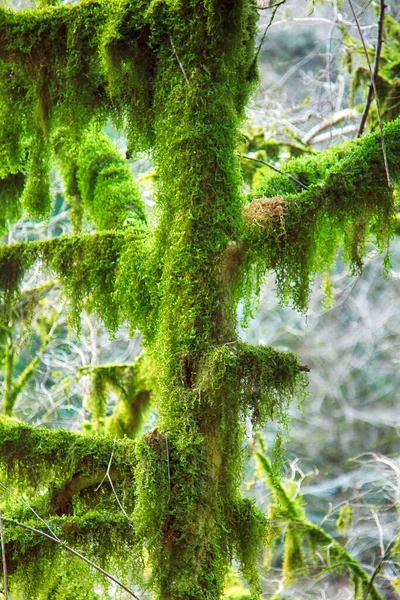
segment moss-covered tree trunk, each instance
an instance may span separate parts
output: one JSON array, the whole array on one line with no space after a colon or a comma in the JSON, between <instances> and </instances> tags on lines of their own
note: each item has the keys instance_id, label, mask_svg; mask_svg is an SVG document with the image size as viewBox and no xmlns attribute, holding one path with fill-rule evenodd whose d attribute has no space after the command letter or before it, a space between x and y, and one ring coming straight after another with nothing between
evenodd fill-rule
<instances>
[{"instance_id":1,"label":"moss-covered tree trunk","mask_svg":"<svg viewBox=\"0 0 400 600\"><path fill-rule=\"evenodd\" d=\"M156 147L155 156L160 183L157 200L160 208L153 265L159 265L160 291L159 325L154 354L160 372L158 399L160 418L159 429L146 437L143 462L143 486L139 491L136 526L154 527L155 537L150 548L156 585L163 600L219 598L232 552L232 526L239 499L238 484L240 478L242 429L235 389L227 389L230 384L215 384L207 366L208 357L215 348L233 344L236 338L236 308L227 271L229 245L239 236L242 208L241 179L236 155L237 130L247 92L250 78L249 50L252 46L256 13L252 2L238 0L230 3L191 1L178 11L159 60L163 67L158 76L156 102L163 107L157 116L155 132ZM158 469L152 466L150 457L165 463L162 480L153 481L152 498L148 498L148 474ZM158 532L152 519L156 505L159 513ZM142 517L146 507L152 507L147 520ZM166 499L160 512L159 498Z\"/></svg>"}]
</instances>

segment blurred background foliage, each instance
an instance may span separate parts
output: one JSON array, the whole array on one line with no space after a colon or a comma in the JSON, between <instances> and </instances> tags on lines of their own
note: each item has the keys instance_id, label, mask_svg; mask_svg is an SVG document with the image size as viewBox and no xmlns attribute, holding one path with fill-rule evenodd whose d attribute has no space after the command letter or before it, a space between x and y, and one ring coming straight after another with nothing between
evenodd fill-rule
<instances>
[{"instance_id":1,"label":"blurred background foliage","mask_svg":"<svg viewBox=\"0 0 400 600\"><path fill-rule=\"evenodd\" d=\"M335 271L316 283L307 314L302 315L277 304L273 278L265 283L258 310L242 336L248 342L295 352L310 369L310 396L302 408L293 407L290 437L286 443L287 462L282 481L289 497L302 501L309 520L325 530L377 578L383 596L389 600L399 597L400 571L394 555L399 530L400 484L400 414L399 409L400 365L400 237L396 235L391 246L392 267L387 277L383 276L382 259L371 252L362 277L355 279L346 273L339 255ZM248 109L248 121L244 124L240 144L246 193L256 185L262 171L270 169L263 162L276 167L291 157L316 152L357 135L369 87L370 77L358 30L347 0L307 3L302 0L271 1L260 2L260 87ZM82 328L79 337L70 325L68 310L58 283L35 269L25 281L21 300L5 331L0 332L1 386L4 412L13 412L18 418L37 426L88 430L92 384L89 367L111 363L131 364L141 351L140 338L122 327L112 340L89 310L82 315ZM348 577L331 568L329 553L319 553L319 564L299 565L298 573L285 573L287 522L276 528L274 551L266 550L261 565L265 598L347 600L355 597ZM400 5L398 0L387 0L380 70L377 85L383 120L400 115ZM21 220L8 235L7 243L54 237L71 231L70 208L64 198L62 182L56 170L53 174L54 211L48 223ZM246 450L249 456L246 489L266 513L274 506L274 490L255 452L271 444L276 430L271 422L261 439L248 429L253 442ZM380 4L356 1L354 5L372 63L376 52ZM152 205L152 185L155 175L146 155L130 161L151 213ZM233 600L248 597L238 574L233 572L225 594ZM122 153L126 153L126 140L110 125L106 130ZM36 3L23 0L0 1L18 11ZM367 124L370 130L378 127L376 106L372 103ZM110 415L118 399L111 388L106 409ZM152 428L157 416L151 411L144 428Z\"/></svg>"}]
</instances>

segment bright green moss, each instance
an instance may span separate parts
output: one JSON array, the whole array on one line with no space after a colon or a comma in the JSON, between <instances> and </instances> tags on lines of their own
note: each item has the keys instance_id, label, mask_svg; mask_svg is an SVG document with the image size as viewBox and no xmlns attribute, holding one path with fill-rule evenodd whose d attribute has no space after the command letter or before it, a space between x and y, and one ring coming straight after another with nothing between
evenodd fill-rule
<instances>
[{"instance_id":1,"label":"bright green moss","mask_svg":"<svg viewBox=\"0 0 400 600\"><path fill-rule=\"evenodd\" d=\"M56 149L63 176L66 183L67 196L74 206L82 206L83 212L98 231L113 230L119 230L142 223L144 228L146 221L143 202L134 183L131 170L127 161L123 159L114 144L100 132L92 130L75 140L71 140L67 132L58 131L56 138Z\"/></svg>"},{"instance_id":2,"label":"bright green moss","mask_svg":"<svg viewBox=\"0 0 400 600\"><path fill-rule=\"evenodd\" d=\"M22 521L19 515L15 518L5 512L4 521L8 573L12 576L13 586L17 598L29 597L39 600L55 599L70 600L85 600L99 598L93 591L99 583L104 589L102 597L107 599L115 596L106 578L53 542L37 534L33 534L13 523L16 519L35 528L50 533L39 521L25 515ZM97 563L112 571L114 575L126 580L132 568L137 568L132 559L132 554L128 552L128 547L133 545L134 535L133 530L127 526L126 518L120 513L100 512L88 511L83 517L55 517L47 521L51 529L64 543L82 552Z\"/></svg>"},{"instance_id":3,"label":"bright green moss","mask_svg":"<svg viewBox=\"0 0 400 600\"><path fill-rule=\"evenodd\" d=\"M35 429L27 425L2 417L0 421L0 429L1 467L10 482L16 482L21 484L25 491L45 488L56 481L59 487L70 480L75 473L95 474L106 470L113 448L113 438L84 436L64 430ZM114 451L113 466L119 472L122 479L132 476L135 463L135 445L129 440L122 440L118 442Z\"/></svg>"},{"instance_id":4,"label":"bright green moss","mask_svg":"<svg viewBox=\"0 0 400 600\"><path fill-rule=\"evenodd\" d=\"M331 269L339 248L343 247L344 257L352 272L359 273L366 255L369 240L373 240L379 251L386 251L393 231L394 200L393 189L388 189L382 154L381 142L378 134L372 134L338 148L310 157L305 157L288 162L283 168L310 187L309 191L296 191L296 184L284 176L265 174L256 191L255 209L259 198L276 198L281 202L282 216L280 220L272 218L263 222L253 217L247 220L247 230L243 240L251 245L243 263L243 285L250 295L258 289L267 270L274 270L276 277L278 295L283 302L292 304L301 311L306 309L311 286L317 273L323 274ZM385 126L385 144L392 184L396 185L400 174L398 155L400 144L400 124L398 120Z\"/></svg>"},{"instance_id":5,"label":"bright green moss","mask_svg":"<svg viewBox=\"0 0 400 600\"><path fill-rule=\"evenodd\" d=\"M15 297L18 293L18 289L24 275L39 259L45 267L60 278L72 306L72 317L78 328L80 315L84 303L88 302L92 309L100 314L103 320L111 330L115 329L119 322L119 315L118 308L112 301L112 294L114 289L115 271L118 258L125 243L123 234L112 234L98 234L55 238L51 240L10 245L1 245L0 250L0 293L4 299Z\"/></svg>"}]
</instances>

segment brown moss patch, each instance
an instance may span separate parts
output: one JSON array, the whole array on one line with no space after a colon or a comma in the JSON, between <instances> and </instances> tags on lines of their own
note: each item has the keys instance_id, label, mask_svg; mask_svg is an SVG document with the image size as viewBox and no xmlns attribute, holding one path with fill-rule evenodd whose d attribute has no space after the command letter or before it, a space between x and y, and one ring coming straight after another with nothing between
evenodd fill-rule
<instances>
[{"instance_id":1,"label":"brown moss patch","mask_svg":"<svg viewBox=\"0 0 400 600\"><path fill-rule=\"evenodd\" d=\"M268 229L278 223L284 232L284 218L287 213L286 208L288 203L280 196L274 196L276 197L269 198L263 197L254 199L251 203L244 208L243 213L244 219L252 226L256 226L262 229Z\"/></svg>"}]
</instances>

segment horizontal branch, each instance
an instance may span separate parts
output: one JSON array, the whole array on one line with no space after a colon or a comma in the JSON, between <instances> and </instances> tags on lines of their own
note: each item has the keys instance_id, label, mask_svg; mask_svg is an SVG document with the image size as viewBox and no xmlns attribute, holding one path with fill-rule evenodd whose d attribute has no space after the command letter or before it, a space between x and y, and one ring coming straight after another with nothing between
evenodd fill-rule
<instances>
[{"instance_id":1,"label":"horizontal branch","mask_svg":"<svg viewBox=\"0 0 400 600\"><path fill-rule=\"evenodd\" d=\"M300 401L306 392L307 378L306 374L310 369L305 365L300 364L299 359L292 353L279 351L267 346L258 346L247 344L243 342L237 342L233 344L218 346L212 349L200 368L197 378L197 385L200 393L216 394L229 393L240 400L242 413L250 415L254 424L263 426L268 420L273 419L279 422L283 419L288 406L291 400Z\"/></svg>"},{"instance_id":2,"label":"horizontal branch","mask_svg":"<svg viewBox=\"0 0 400 600\"><path fill-rule=\"evenodd\" d=\"M24 489L34 491L40 489L45 489L57 482L60 493L64 484L64 494L69 497L83 489L85 484L105 473L114 447L113 439L102 436L90 436L74 433L64 430L36 429L28 425L6 418L0 418L0 464L10 482L23 485ZM113 466L117 479L132 482L134 469L136 462L135 443L127 439L116 441L113 458Z\"/></svg>"},{"instance_id":3,"label":"horizontal branch","mask_svg":"<svg viewBox=\"0 0 400 600\"><path fill-rule=\"evenodd\" d=\"M307 305L310 283L317 273L325 273L333 265L338 248L344 248L344 258L354 272L359 272L362 266L367 241L371 236L380 251L386 251L393 230L394 204L393 190L388 188L382 155L380 134L374 133L320 153L292 160L280 167L285 175L265 173L252 201L244 210L245 233L242 240L246 247L242 268L243 272L254 269L259 282L266 270L270 269L276 272L278 293L284 302L292 302L296 308L304 310ZM384 126L386 154L393 183L397 185L400 177L400 118ZM288 179L287 172L293 175L308 186L309 190L300 189L296 183Z\"/></svg>"},{"instance_id":4,"label":"horizontal branch","mask_svg":"<svg viewBox=\"0 0 400 600\"><path fill-rule=\"evenodd\" d=\"M80 316L84 303L90 298L90 307L103 321L108 329L115 331L121 322L129 316L139 314L140 321L133 321L136 327L145 327L149 309L146 273L143 256L147 247L147 236L141 231L129 230L124 233L112 232L66 236L33 242L18 243L0 246L0 297L8 305L19 298L18 291L24 276L37 262L41 262L44 269L49 271L58 277L71 304L73 322L79 330ZM126 286L127 271L129 271L131 288ZM124 305L129 302L129 311ZM117 292L118 298L114 299Z\"/></svg>"},{"instance_id":5,"label":"horizontal branch","mask_svg":"<svg viewBox=\"0 0 400 600\"><path fill-rule=\"evenodd\" d=\"M39 555L51 557L54 553L54 542L59 542L61 546L67 545L83 549L86 557L90 556L98 562L111 557L114 552L116 556L125 544L132 547L134 540L134 533L131 527L127 527L126 519L120 514L114 514L107 511L91 511L82 517L67 516L50 518L46 521L49 529L55 533L55 537L49 534L48 529L44 531L39 530L40 522L30 519L24 520L21 524L21 516L13 517L9 514L3 517L4 525L5 550L7 558L7 566L10 576L18 569L28 566L31 559L37 561Z\"/></svg>"}]
</instances>

